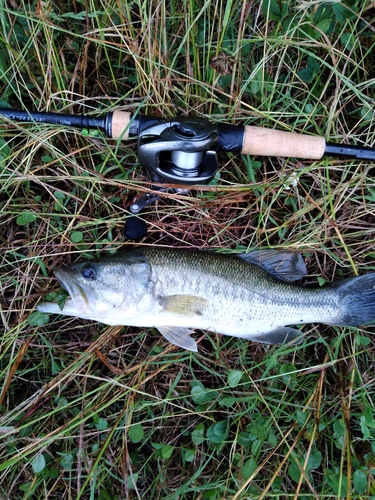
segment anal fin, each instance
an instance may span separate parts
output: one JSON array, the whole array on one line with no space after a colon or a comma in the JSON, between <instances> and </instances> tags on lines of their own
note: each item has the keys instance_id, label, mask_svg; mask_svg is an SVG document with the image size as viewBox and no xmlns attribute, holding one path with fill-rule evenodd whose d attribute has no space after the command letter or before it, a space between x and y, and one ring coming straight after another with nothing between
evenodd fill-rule
<instances>
[{"instance_id":1,"label":"anal fin","mask_svg":"<svg viewBox=\"0 0 375 500\"><path fill-rule=\"evenodd\" d=\"M249 335L248 339L255 342L259 342L267 344L278 344L289 343L298 344L302 342L303 338L303 332L297 329L290 327L280 327L276 329L269 332L264 333L256 335Z\"/></svg>"}]
</instances>

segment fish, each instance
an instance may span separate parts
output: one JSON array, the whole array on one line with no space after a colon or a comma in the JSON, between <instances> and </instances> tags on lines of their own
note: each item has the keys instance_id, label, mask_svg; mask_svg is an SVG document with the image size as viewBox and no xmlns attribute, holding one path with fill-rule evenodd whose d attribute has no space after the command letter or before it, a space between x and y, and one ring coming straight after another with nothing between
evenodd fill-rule
<instances>
[{"instance_id":1,"label":"fish","mask_svg":"<svg viewBox=\"0 0 375 500\"><path fill-rule=\"evenodd\" d=\"M137 246L100 259L81 262L54 270L54 275L69 295L62 309L55 302L42 302L36 307L40 312L70 316L96 321L109 325L124 325L138 327L155 327L171 343L191 351L197 351L197 343L191 335L198 329L268 344L296 343L302 340L303 332L295 326L312 323L341 326L361 326L375 321L375 273L340 280L321 286L305 286L296 282L307 274L306 266L300 253L282 249L258 249L244 254L145 246Z\"/></svg>"}]
</instances>

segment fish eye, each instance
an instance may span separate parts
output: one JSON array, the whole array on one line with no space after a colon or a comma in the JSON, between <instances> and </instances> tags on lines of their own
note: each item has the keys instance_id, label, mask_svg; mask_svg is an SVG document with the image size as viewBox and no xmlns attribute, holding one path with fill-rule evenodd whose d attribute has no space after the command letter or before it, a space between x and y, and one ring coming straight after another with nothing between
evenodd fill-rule
<instances>
[{"instance_id":1,"label":"fish eye","mask_svg":"<svg viewBox=\"0 0 375 500\"><path fill-rule=\"evenodd\" d=\"M96 279L97 275L96 269L95 268L93 264L89 263L82 266L81 271L82 276L87 279L94 280Z\"/></svg>"}]
</instances>

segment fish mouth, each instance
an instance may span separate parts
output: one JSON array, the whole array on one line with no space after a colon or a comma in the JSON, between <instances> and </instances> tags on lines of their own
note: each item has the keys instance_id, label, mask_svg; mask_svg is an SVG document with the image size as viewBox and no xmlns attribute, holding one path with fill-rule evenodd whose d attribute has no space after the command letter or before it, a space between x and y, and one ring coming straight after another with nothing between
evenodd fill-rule
<instances>
[{"instance_id":1,"label":"fish mouth","mask_svg":"<svg viewBox=\"0 0 375 500\"><path fill-rule=\"evenodd\" d=\"M76 281L70 274L69 272L63 268L58 269L54 269L53 272L56 278L62 287L69 293L69 297L65 302L64 308L73 308L80 312L85 313L92 311L89 298L86 292Z\"/></svg>"}]
</instances>

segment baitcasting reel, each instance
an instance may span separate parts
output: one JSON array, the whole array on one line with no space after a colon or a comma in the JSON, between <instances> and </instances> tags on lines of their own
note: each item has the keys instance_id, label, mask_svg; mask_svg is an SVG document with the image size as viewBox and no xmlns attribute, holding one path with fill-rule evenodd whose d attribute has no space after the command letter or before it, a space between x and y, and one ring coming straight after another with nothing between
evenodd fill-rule
<instances>
[{"instance_id":1,"label":"baitcasting reel","mask_svg":"<svg viewBox=\"0 0 375 500\"><path fill-rule=\"evenodd\" d=\"M40 124L47 123L78 128L82 130L101 130L107 137L118 140L125 140L138 137L138 155L140 163L149 172L153 182L186 185L206 184L212 180L218 168L217 151L222 151L260 156L275 156L301 158L318 160L325 156L375 161L375 148L358 145L351 145L327 143L323 137L294 133L250 125L235 125L223 123L213 124L207 120L195 117L184 117L167 120L145 115L132 116L131 113L117 109L99 117L54 113L21 111L4 108L0 110L0 116L15 121L35 122ZM136 216L147 206L159 198L158 194L146 194L131 205L130 210L135 216L126 219L125 235L131 239L140 239L147 233L144 221ZM186 192L187 188L157 188L153 191Z\"/></svg>"},{"instance_id":2,"label":"baitcasting reel","mask_svg":"<svg viewBox=\"0 0 375 500\"><path fill-rule=\"evenodd\" d=\"M137 150L139 162L149 173L154 182L163 183L174 183L187 185L206 184L213 179L219 167L216 149L220 131L210 121L194 117L183 117L178 119L166 120L146 126L138 134ZM143 223L139 218L128 219L125 229L125 235L131 239L139 239L144 236L145 230ZM137 199L130 207L130 211L134 214L138 214L147 206L155 202L160 196L153 194L146 194ZM176 188L168 191L186 193L187 189ZM163 188L156 188L161 192L167 190Z\"/></svg>"},{"instance_id":3,"label":"baitcasting reel","mask_svg":"<svg viewBox=\"0 0 375 500\"><path fill-rule=\"evenodd\" d=\"M163 182L193 185L194 184L206 184L212 180L218 168L218 161L216 151L217 142L219 137L219 130L209 121L193 117L188 117L159 122L145 128L138 134L138 158L141 165L147 169L155 182Z\"/></svg>"}]
</instances>

